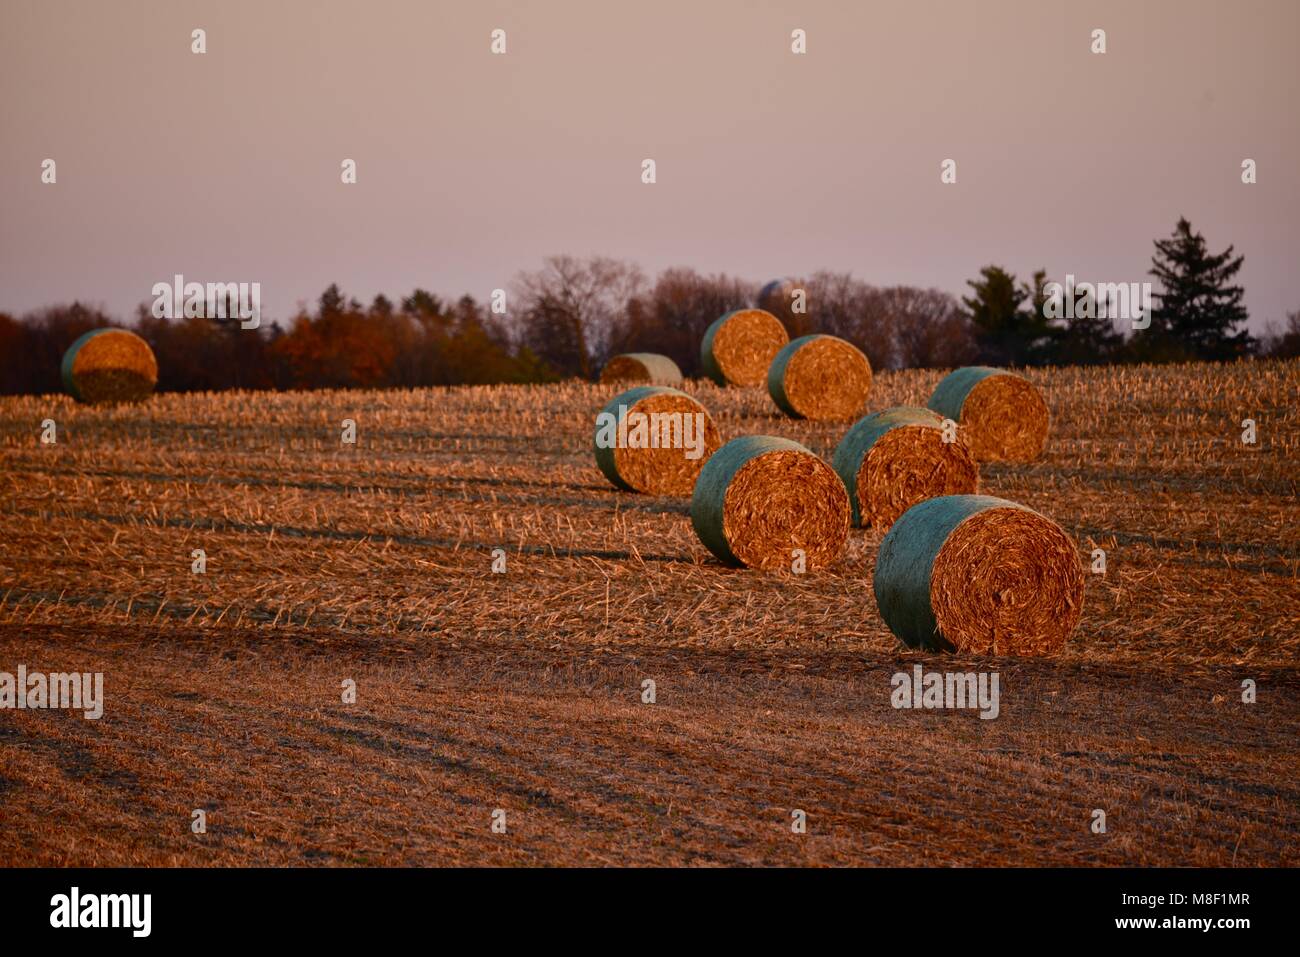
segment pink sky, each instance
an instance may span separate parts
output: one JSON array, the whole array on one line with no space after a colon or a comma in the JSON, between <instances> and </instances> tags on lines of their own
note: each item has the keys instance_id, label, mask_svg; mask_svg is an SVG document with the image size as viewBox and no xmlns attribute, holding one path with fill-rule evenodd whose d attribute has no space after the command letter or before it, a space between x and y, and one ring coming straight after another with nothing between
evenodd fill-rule
<instances>
[{"instance_id":1,"label":"pink sky","mask_svg":"<svg viewBox=\"0 0 1300 957\"><path fill-rule=\"evenodd\" d=\"M81 297L125 317L159 280L261 282L265 315L281 319L333 281L362 300L416 288L481 298L554 252L633 259L650 273L675 264L762 280L821 268L848 271L873 283L931 285L958 293L983 264L1112 282L1145 280L1153 244L1185 214L1216 249L1236 243L1254 329L1300 306L1300 72L1295 58L1300 2L1225 2L1010 2L570 2L78 2L2 0L0 13L0 309L15 312ZM940 162L958 160L958 184L940 184ZM508 54L490 54L489 33L507 30ZM356 159L359 183L340 184L342 159ZM792 29L807 30L808 54L790 53ZM1089 53L1092 29L1106 29L1108 53ZM1257 160L1259 183L1241 184L1240 162ZM40 183L41 161L57 160L57 185ZM659 182L642 185L640 162L655 158ZM190 32L206 29L208 53L190 53Z\"/></svg>"}]
</instances>

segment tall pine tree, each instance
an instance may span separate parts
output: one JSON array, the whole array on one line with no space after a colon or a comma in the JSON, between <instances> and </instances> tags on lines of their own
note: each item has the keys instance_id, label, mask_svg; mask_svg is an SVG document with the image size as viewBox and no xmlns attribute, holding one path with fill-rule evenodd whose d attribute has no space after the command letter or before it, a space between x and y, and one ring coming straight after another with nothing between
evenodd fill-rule
<instances>
[{"instance_id":1,"label":"tall pine tree","mask_svg":"<svg viewBox=\"0 0 1300 957\"><path fill-rule=\"evenodd\" d=\"M1051 325L1052 336L1050 350L1051 362L1061 366L1099 364L1116 361L1124 339L1108 314L1106 301L1099 302L1094 291L1080 296L1074 289L1070 291L1075 300L1071 310L1064 309L1064 287L1057 302L1058 316ZM1036 295L1035 305L1045 316L1048 311L1047 295L1041 292ZM1040 272L1034 276L1041 290L1045 285L1045 276ZM1067 317L1067 311L1074 315Z\"/></svg>"},{"instance_id":2,"label":"tall pine tree","mask_svg":"<svg viewBox=\"0 0 1300 957\"><path fill-rule=\"evenodd\" d=\"M979 280L967 280L975 295L962 298L975 333L981 362L997 365L1029 365L1043 363L1048 357L1048 345L1052 331L1039 303L1040 290L1017 284L1014 276L997 265L981 268ZM1036 281L1043 277L1041 272L1035 276Z\"/></svg>"},{"instance_id":3,"label":"tall pine tree","mask_svg":"<svg viewBox=\"0 0 1300 957\"><path fill-rule=\"evenodd\" d=\"M1169 340L1190 358L1225 360L1252 353L1255 343L1247 330L1237 328L1246 322L1248 314L1243 304L1244 288L1232 283L1244 260L1244 256L1233 256L1233 245L1217 255L1209 254L1204 237L1193 231L1189 221L1180 217L1173 235L1167 239L1155 241L1156 251L1151 272L1163 289L1153 295L1156 301L1151 328L1152 338ZM1169 350L1157 347L1156 352L1168 354Z\"/></svg>"}]
</instances>

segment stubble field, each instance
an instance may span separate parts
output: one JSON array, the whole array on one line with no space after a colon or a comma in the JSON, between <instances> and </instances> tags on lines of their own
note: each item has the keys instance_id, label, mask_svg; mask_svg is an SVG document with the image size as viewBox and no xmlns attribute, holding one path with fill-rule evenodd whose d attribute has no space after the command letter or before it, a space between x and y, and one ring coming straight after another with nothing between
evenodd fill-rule
<instances>
[{"instance_id":1,"label":"stubble field","mask_svg":"<svg viewBox=\"0 0 1300 957\"><path fill-rule=\"evenodd\" d=\"M59 710L0 710L0 865L497 864L1039 864L1294 865L1300 862L1300 363L1032 370L1053 412L1053 434L1039 463L983 467L981 489L1050 515L1075 537L1085 566L1103 548L1106 573L1088 575L1082 624L1056 659L958 658L904 651L879 619L870 587L879 531L854 530L846 556L830 570L797 575L722 568L695 538L685 500L645 498L613 490L596 469L590 447L593 418L615 388L575 384L377 393L158 395L143 406L90 410L64 397L0 398L0 671L103 672L106 702L101 720ZM893 709L890 676L914 666L1000 672L1001 715ZM727 439L746 432L791 436L827 458L846 427L781 418L764 392L690 384ZM941 371L878 374L868 409L925 402ZM340 442L344 419L356 421L356 445ZM44 419L55 420L57 443L40 442ZM191 832L194 810L206 811L207 833ZM792 832L793 810L806 811L807 833ZM1242 442L1243 419L1255 420L1256 443ZM1257 701L1242 702L1242 680L1256 682ZM1106 811L1106 833L1091 829L1094 809ZM206 574L193 573L194 549L206 553ZM345 680L356 681L356 703L342 701ZM493 573L494 549L504 549L506 572ZM644 680L655 681L655 703L642 703Z\"/></svg>"}]
</instances>

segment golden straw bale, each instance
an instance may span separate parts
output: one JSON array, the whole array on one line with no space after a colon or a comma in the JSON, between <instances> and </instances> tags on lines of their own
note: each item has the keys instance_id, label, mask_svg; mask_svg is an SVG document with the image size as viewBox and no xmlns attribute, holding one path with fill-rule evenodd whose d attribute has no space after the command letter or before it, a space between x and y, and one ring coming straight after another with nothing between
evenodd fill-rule
<instances>
[{"instance_id":1,"label":"golden straw bale","mask_svg":"<svg viewBox=\"0 0 1300 957\"><path fill-rule=\"evenodd\" d=\"M770 366L767 379L769 392L780 409L792 416L814 420L843 420L858 417L866 402L872 383L872 369L864 353L845 340L826 335L810 335L792 341L779 352Z\"/></svg>"},{"instance_id":2,"label":"golden straw bale","mask_svg":"<svg viewBox=\"0 0 1300 957\"><path fill-rule=\"evenodd\" d=\"M742 309L726 313L707 328L701 346L701 357L704 372L720 385L754 386L763 383L769 367L774 357L789 340L785 328L775 316L763 309Z\"/></svg>"},{"instance_id":3,"label":"golden straw bale","mask_svg":"<svg viewBox=\"0 0 1300 957\"><path fill-rule=\"evenodd\" d=\"M811 570L829 565L842 555L848 536L852 512L845 487L831 467L805 447L789 439L764 436L742 436L723 445L704 466L696 483L691 508L692 523L702 542L724 563L773 570L791 570L797 560L796 549L803 553L804 568Z\"/></svg>"},{"instance_id":4,"label":"golden straw bale","mask_svg":"<svg viewBox=\"0 0 1300 957\"><path fill-rule=\"evenodd\" d=\"M978 462L1024 462L1036 460L1042 453L1049 433L1050 413L1041 392L1024 377L1006 370L989 367L965 367L953 371L940 382L928 403L929 408L959 423Z\"/></svg>"},{"instance_id":5,"label":"golden straw bale","mask_svg":"<svg viewBox=\"0 0 1300 957\"><path fill-rule=\"evenodd\" d=\"M960 431L950 426L953 434L946 434L943 418L930 410L914 407L894 407L862 418L848 431L835 450L831 463L846 485L853 506L855 523L887 530L905 510L929 497L978 492L978 467Z\"/></svg>"},{"instance_id":6,"label":"golden straw bale","mask_svg":"<svg viewBox=\"0 0 1300 957\"><path fill-rule=\"evenodd\" d=\"M680 369L672 359L663 355L651 353L630 353L613 356L603 367L599 379L602 384L629 382L642 382L657 385L673 386L681 384L683 378Z\"/></svg>"},{"instance_id":7,"label":"golden straw bale","mask_svg":"<svg viewBox=\"0 0 1300 957\"><path fill-rule=\"evenodd\" d=\"M1081 618L1084 592L1083 572L1076 543L1057 523L1028 508L1009 501L982 495L956 495L928 499L910 508L894 524L879 547L874 578L874 593L883 620L905 644L918 648L976 654L1039 655L1058 653Z\"/></svg>"},{"instance_id":8,"label":"golden straw bale","mask_svg":"<svg viewBox=\"0 0 1300 957\"><path fill-rule=\"evenodd\" d=\"M157 362L149 345L135 333L120 328L103 328L90 331L77 339L64 354L61 370L65 388L78 400L92 404L144 401L153 391L158 379Z\"/></svg>"},{"instance_id":9,"label":"golden straw bale","mask_svg":"<svg viewBox=\"0 0 1300 957\"><path fill-rule=\"evenodd\" d=\"M639 386L615 396L597 416L593 443L597 465L608 479L621 489L655 495L690 496L702 467L721 443L720 434L707 410L691 396L671 388L659 386Z\"/></svg>"}]
</instances>

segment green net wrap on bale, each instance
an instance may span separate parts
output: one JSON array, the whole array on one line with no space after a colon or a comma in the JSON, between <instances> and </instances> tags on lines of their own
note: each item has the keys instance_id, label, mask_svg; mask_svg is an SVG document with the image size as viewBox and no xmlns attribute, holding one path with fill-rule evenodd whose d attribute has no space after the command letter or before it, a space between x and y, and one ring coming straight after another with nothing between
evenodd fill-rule
<instances>
[{"instance_id":1,"label":"green net wrap on bale","mask_svg":"<svg viewBox=\"0 0 1300 957\"><path fill-rule=\"evenodd\" d=\"M881 616L896 636L910 647L978 654L1039 655L1058 652L1080 620L1085 584L1076 544L1058 524L1028 508L1002 499L979 495L957 495L929 499L912 507L897 520L880 545L874 575L874 592Z\"/></svg>"},{"instance_id":2,"label":"green net wrap on bale","mask_svg":"<svg viewBox=\"0 0 1300 957\"><path fill-rule=\"evenodd\" d=\"M906 406L887 409L862 418L846 434L832 455L832 465L846 487L852 504L854 523L887 530L904 511L926 498L978 491L978 467L961 434L951 435L952 441L945 441L944 419L932 410Z\"/></svg>"},{"instance_id":3,"label":"green net wrap on bale","mask_svg":"<svg viewBox=\"0 0 1300 957\"><path fill-rule=\"evenodd\" d=\"M1004 369L971 366L954 370L939 383L927 404L930 409L959 423L977 461L986 462L1006 461L1019 462L1032 461L1040 456L1045 446L1050 424L1049 410L1039 390L1024 377Z\"/></svg>"},{"instance_id":4,"label":"green net wrap on bale","mask_svg":"<svg viewBox=\"0 0 1300 957\"><path fill-rule=\"evenodd\" d=\"M664 355L651 353L630 353L613 356L606 364L600 374L600 383L633 382L644 382L656 385L672 386L680 384L683 378L680 369L672 359Z\"/></svg>"},{"instance_id":5,"label":"green net wrap on bale","mask_svg":"<svg viewBox=\"0 0 1300 957\"><path fill-rule=\"evenodd\" d=\"M810 570L828 565L840 557L847 542L851 512L846 490L832 468L805 447L789 439L766 436L744 436L730 441L716 451L701 471L694 490L691 507L692 524L704 545L725 564L790 571L799 560L794 550L801 550L803 567Z\"/></svg>"},{"instance_id":6,"label":"green net wrap on bale","mask_svg":"<svg viewBox=\"0 0 1300 957\"><path fill-rule=\"evenodd\" d=\"M65 352L61 365L62 380L67 391L81 402L92 403L142 402L152 393L157 383L158 367L152 350L142 338L127 330L115 328L103 328L90 331L78 338Z\"/></svg>"},{"instance_id":7,"label":"green net wrap on bale","mask_svg":"<svg viewBox=\"0 0 1300 957\"><path fill-rule=\"evenodd\" d=\"M726 313L708 327L701 343L701 359L704 373L720 385L752 386L762 384L772 359L789 340L785 328L775 316L763 309L740 309Z\"/></svg>"},{"instance_id":8,"label":"green net wrap on bale","mask_svg":"<svg viewBox=\"0 0 1300 957\"><path fill-rule=\"evenodd\" d=\"M840 420L856 418L865 404L872 384L872 371L866 356L849 342L832 336L815 334L795 339L781 349L770 365L767 376L768 391L778 407L788 415L813 420Z\"/></svg>"},{"instance_id":9,"label":"green net wrap on bale","mask_svg":"<svg viewBox=\"0 0 1300 957\"><path fill-rule=\"evenodd\" d=\"M678 390L662 386L638 386L616 396L607 403L596 418L593 442L596 463L604 475L618 488L647 494L682 496L690 495L701 468L721 443L720 435L707 410L692 397Z\"/></svg>"}]
</instances>

